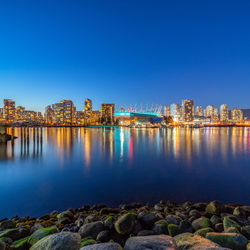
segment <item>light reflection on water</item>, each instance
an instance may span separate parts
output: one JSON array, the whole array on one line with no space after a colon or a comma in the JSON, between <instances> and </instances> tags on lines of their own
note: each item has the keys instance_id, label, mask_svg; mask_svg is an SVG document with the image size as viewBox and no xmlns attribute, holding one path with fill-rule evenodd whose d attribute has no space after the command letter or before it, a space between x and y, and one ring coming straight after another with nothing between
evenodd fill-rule
<instances>
[{"instance_id":1,"label":"light reflection on water","mask_svg":"<svg viewBox=\"0 0 250 250\"><path fill-rule=\"evenodd\" d=\"M250 197L248 193L241 190L250 190L250 128L215 128L193 129L188 128L158 129L99 128L15 128L14 132L18 139L0 145L0 175L2 180L0 184L0 212L4 217L16 214L25 215L39 215L55 209L59 210L83 205L83 204L103 202L113 206L126 202L138 201L147 202L155 202L161 199L169 199L181 202L188 200L196 201L218 199L226 201L250 203Z\"/></svg>"}]
</instances>

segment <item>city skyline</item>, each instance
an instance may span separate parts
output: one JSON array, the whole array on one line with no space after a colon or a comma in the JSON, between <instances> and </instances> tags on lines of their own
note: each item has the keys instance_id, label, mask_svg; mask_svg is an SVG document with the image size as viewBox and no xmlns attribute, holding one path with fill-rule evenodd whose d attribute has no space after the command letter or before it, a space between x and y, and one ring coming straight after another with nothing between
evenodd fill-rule
<instances>
[{"instance_id":1,"label":"city skyline","mask_svg":"<svg viewBox=\"0 0 250 250\"><path fill-rule=\"evenodd\" d=\"M235 103L239 109L250 108L248 94L250 90L249 58L250 54L249 46L250 36L248 25L250 18L248 12L250 5L249 1L243 1L239 4L233 1L222 1L215 3L208 1L183 2L179 4L171 1L159 1L157 5L151 1L144 3L143 8L139 1L128 2L108 1L94 1L88 2L70 1L53 1L40 3L26 0L21 2L0 2L1 39L0 44L0 80L1 88L0 99L10 98L32 110L43 111L47 103L52 103L57 100L68 99L73 100L78 110L82 102L81 96L95 96L94 109L106 102L125 104L136 103L157 103L163 105L167 102L172 103L186 98L196 100L196 104L204 107L212 104L218 107L222 103L226 103L233 108Z\"/></svg>"}]
</instances>

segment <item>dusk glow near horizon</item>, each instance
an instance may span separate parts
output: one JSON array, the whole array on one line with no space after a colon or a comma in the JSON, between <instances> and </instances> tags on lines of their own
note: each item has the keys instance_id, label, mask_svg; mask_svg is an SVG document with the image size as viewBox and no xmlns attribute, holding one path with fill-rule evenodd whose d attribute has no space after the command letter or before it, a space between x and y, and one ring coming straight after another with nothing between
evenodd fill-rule
<instances>
[{"instance_id":1,"label":"dusk glow near horizon","mask_svg":"<svg viewBox=\"0 0 250 250\"><path fill-rule=\"evenodd\" d=\"M195 99L195 105L207 106L211 104L218 107L225 102L230 108L250 108L249 98L250 84L250 42L249 17L250 1L221 1L217 2L205 1L156 1L133 1L26 1L0 1L0 80L1 88L0 99L12 99L29 109L44 112L46 106L64 99L72 99L78 111L84 109L84 98L92 98L95 110L101 107L101 103L114 103L120 105L139 104L155 104L164 105L179 102L184 99Z\"/></svg>"}]
</instances>

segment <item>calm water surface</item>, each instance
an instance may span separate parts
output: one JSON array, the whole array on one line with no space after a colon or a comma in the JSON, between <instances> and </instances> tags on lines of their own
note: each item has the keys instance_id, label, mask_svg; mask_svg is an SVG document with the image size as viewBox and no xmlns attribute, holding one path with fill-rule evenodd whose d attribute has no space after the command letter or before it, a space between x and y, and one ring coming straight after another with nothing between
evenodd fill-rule
<instances>
[{"instance_id":1,"label":"calm water surface","mask_svg":"<svg viewBox=\"0 0 250 250\"><path fill-rule=\"evenodd\" d=\"M79 207L85 204L105 203L112 206L135 201L148 202L156 202L162 199L169 199L177 202L192 201L207 201L217 199L227 202L238 202L250 204L250 128L244 128L162 129L94 128L45 128L41 130L30 128L26 135L18 127L14 133L18 137L13 144L10 140L7 144L0 144L0 215L9 217L17 214L22 216L26 215L37 216L50 212L55 209L60 211L72 207Z\"/></svg>"}]
</instances>

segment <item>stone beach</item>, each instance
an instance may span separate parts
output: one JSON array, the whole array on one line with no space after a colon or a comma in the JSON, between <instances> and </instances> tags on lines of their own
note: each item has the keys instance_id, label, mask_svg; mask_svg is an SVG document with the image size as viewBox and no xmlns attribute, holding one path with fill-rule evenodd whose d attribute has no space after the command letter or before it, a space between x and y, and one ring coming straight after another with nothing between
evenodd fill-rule
<instances>
[{"instance_id":1,"label":"stone beach","mask_svg":"<svg viewBox=\"0 0 250 250\"><path fill-rule=\"evenodd\" d=\"M61 212L55 211L37 218L26 217L22 218L16 216L10 219L6 218L0 219L0 250L16 249L21 250L29 249L34 250L95 250L111 250L154 249L158 250L171 249L219 249L250 250L250 206L239 204L224 204L219 201L213 201L209 203L202 202L198 203L185 202L184 204L178 204L168 201L161 201L154 205L136 203L121 205L117 208L110 208L102 204L91 206L86 205L76 209L70 209Z\"/></svg>"}]
</instances>

